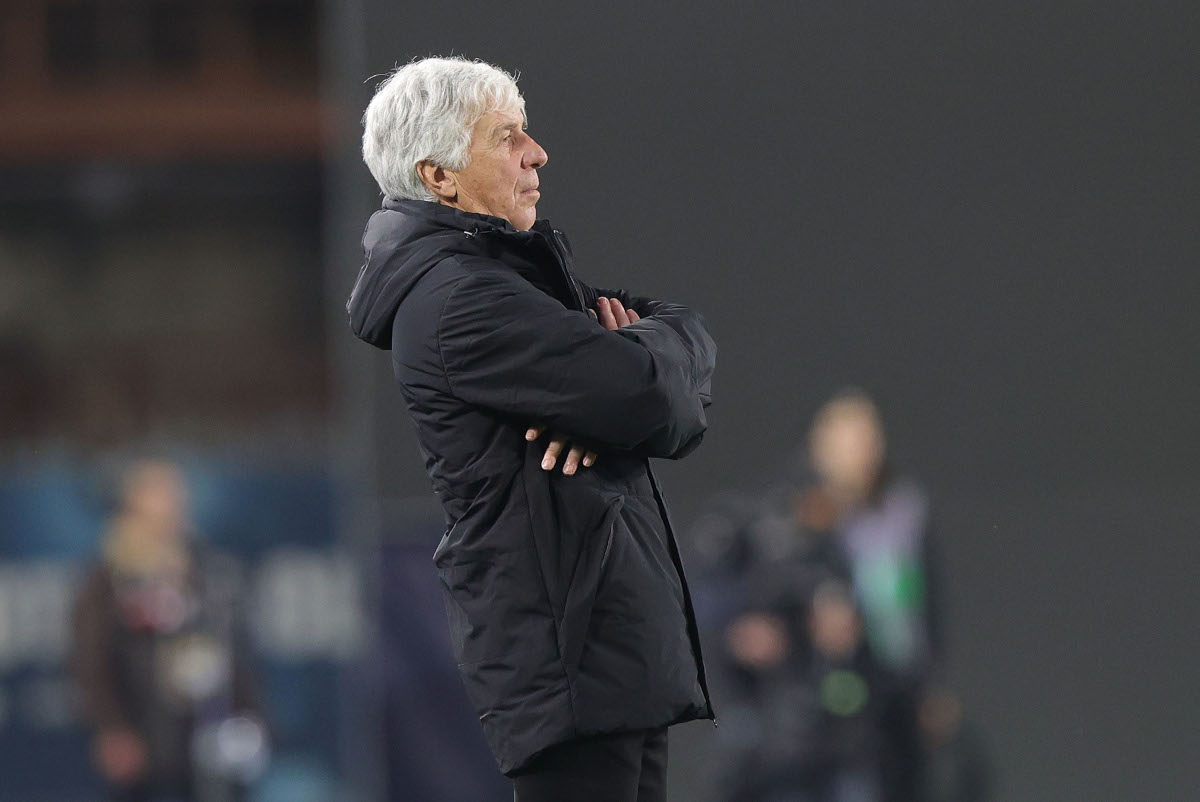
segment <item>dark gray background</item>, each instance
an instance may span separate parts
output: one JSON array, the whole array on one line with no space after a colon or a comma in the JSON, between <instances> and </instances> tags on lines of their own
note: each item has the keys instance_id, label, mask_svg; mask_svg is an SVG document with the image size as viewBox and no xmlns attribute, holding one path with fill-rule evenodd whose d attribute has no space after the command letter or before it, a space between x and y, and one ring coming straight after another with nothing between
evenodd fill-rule
<instances>
[{"instance_id":1,"label":"dark gray background","mask_svg":"<svg viewBox=\"0 0 1200 802\"><path fill-rule=\"evenodd\" d=\"M437 7L364 0L363 17L341 16L324 52L340 59L331 92L346 111L344 158L332 167L331 309L341 303L357 265L360 227L378 200L352 141L376 74L420 55L467 54L520 73L533 134L550 153L539 212L572 233L582 277L688 303L706 312L721 350L710 433L701 451L661 470L680 522L686 525L709 494L729 486L753 487L785 461L823 397L851 382L881 398L895 455L932 490L945 543L952 675L993 750L1003 800L1179 800L1196 798L1200 594L1191 585L1200 561L1200 406L1197 254L1200 201L1196 4L1070 2L733 4L714 2L623 4L505 3ZM428 496L428 485L384 361L342 345L344 436L374 451L357 469L386 501ZM675 800L705 800L703 754L713 746L710 727L677 729L672 752Z\"/></svg>"}]
</instances>

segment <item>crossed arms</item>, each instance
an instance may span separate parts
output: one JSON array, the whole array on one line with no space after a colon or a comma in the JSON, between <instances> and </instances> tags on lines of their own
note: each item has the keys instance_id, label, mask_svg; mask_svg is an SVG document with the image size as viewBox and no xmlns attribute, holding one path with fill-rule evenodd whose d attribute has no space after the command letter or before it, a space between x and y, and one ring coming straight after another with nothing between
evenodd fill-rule
<instances>
[{"instance_id":1,"label":"crossed arms","mask_svg":"<svg viewBox=\"0 0 1200 802\"><path fill-rule=\"evenodd\" d=\"M513 273L482 268L461 281L448 296L440 318L439 345L451 392L466 401L532 423L526 437L533 441L546 431L554 432L542 466L552 470L568 442L573 443L562 466L567 474L593 463L598 449L656 457L681 458L698 445L706 427L704 408L709 402L709 388L716 350L700 316L681 306L627 296L623 304L614 292L598 298L592 317L567 308Z\"/></svg>"},{"instance_id":2,"label":"crossed arms","mask_svg":"<svg viewBox=\"0 0 1200 802\"><path fill-rule=\"evenodd\" d=\"M612 331L640 320L640 317L633 308L626 310L618 298L611 299L600 295L594 309L588 312L607 330ZM577 444L571 447L561 469L565 475L574 475L581 463L585 467L590 467L598 457L597 453ZM553 470L563 449L571 440L570 435L562 432L552 435L541 463L543 470ZM543 424L537 424L526 431L526 441L536 441L546 429Z\"/></svg>"}]
</instances>

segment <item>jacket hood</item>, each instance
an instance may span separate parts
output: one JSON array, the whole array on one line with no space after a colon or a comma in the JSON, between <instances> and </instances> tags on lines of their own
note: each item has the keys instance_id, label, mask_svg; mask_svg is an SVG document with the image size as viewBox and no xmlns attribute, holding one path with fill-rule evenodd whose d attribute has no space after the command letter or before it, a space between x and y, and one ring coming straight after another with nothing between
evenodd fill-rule
<instances>
[{"instance_id":1,"label":"jacket hood","mask_svg":"<svg viewBox=\"0 0 1200 802\"><path fill-rule=\"evenodd\" d=\"M502 232L516 239L526 239L528 232L519 232L502 218L465 212L429 201L385 199L382 209L372 215L365 230L362 242L365 258L346 306L352 331L357 337L385 351L391 348L392 329L398 307L425 274L444 258L455 255L487 256L489 247L478 241L477 235L486 231Z\"/></svg>"}]
</instances>

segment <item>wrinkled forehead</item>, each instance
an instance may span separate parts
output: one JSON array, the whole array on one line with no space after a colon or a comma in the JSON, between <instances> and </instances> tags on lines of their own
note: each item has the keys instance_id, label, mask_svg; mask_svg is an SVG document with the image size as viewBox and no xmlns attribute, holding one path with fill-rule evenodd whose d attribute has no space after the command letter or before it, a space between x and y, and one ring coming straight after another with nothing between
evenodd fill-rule
<instances>
[{"instance_id":1,"label":"wrinkled forehead","mask_svg":"<svg viewBox=\"0 0 1200 802\"><path fill-rule=\"evenodd\" d=\"M520 110L506 110L502 111L490 111L482 115L476 122L472 130L472 144L493 144L502 140L508 132L523 129L526 125L526 118Z\"/></svg>"},{"instance_id":2,"label":"wrinkled forehead","mask_svg":"<svg viewBox=\"0 0 1200 802\"><path fill-rule=\"evenodd\" d=\"M505 130L514 127L522 128L527 124L527 119L521 107L512 109L494 110L487 113L480 118L480 127L490 132Z\"/></svg>"},{"instance_id":3,"label":"wrinkled forehead","mask_svg":"<svg viewBox=\"0 0 1200 802\"><path fill-rule=\"evenodd\" d=\"M514 121L523 127L528 123L523 97L517 95L515 99L506 99L500 104L486 109L480 119L490 117L495 120L503 120L503 125Z\"/></svg>"}]
</instances>

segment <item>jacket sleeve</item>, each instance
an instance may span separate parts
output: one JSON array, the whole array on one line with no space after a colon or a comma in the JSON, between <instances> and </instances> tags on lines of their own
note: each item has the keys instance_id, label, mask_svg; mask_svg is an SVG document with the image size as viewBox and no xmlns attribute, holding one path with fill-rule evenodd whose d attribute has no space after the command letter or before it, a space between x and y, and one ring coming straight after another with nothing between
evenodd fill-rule
<instances>
[{"instance_id":1,"label":"jacket sleeve","mask_svg":"<svg viewBox=\"0 0 1200 802\"><path fill-rule=\"evenodd\" d=\"M476 268L447 297L440 319L438 343L451 392L466 402L572 434L596 446L639 453L644 456L679 458L697 447L706 428L704 401L715 361L715 347L699 315L680 306L664 305L659 313L614 332L605 330L589 316L568 309L515 274Z\"/></svg>"},{"instance_id":2,"label":"jacket sleeve","mask_svg":"<svg viewBox=\"0 0 1200 802\"><path fill-rule=\"evenodd\" d=\"M675 327L676 323L685 328L687 323L679 319L675 313L680 310L696 317L707 335L707 328L699 314L690 312L686 307L631 294L624 290L595 288L579 282L586 301L591 308L600 296L618 299L625 308L633 309L641 318L656 317ZM711 377L714 364L710 364L705 381L698 388L702 404L706 408L711 405ZM715 363L715 344L709 360Z\"/></svg>"}]
</instances>

